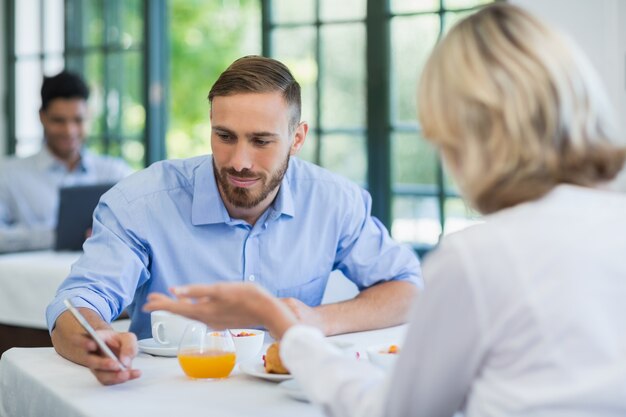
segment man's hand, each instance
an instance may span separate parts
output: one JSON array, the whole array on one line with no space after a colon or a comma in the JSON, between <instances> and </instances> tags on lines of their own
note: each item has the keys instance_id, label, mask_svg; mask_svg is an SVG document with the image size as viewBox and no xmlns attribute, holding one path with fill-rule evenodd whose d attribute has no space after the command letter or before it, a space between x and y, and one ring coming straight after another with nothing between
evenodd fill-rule
<instances>
[{"instance_id":1,"label":"man's hand","mask_svg":"<svg viewBox=\"0 0 626 417\"><path fill-rule=\"evenodd\" d=\"M117 363L112 359L102 354L97 346L93 350L93 345L87 344L86 349L88 353L86 360L86 365L102 385L110 385L122 383L140 376L140 371L135 369L130 369L132 360L137 354L137 339L135 334L129 332L119 333L113 330L99 330L97 333L119 359L128 369L127 371L120 371ZM95 343L90 339L91 342Z\"/></svg>"},{"instance_id":2,"label":"man's hand","mask_svg":"<svg viewBox=\"0 0 626 417\"><path fill-rule=\"evenodd\" d=\"M323 333L327 333L326 324L319 310L311 307L299 300L294 298L284 298L280 299L290 310L295 316L299 323L319 328Z\"/></svg>"},{"instance_id":3,"label":"man's hand","mask_svg":"<svg viewBox=\"0 0 626 417\"><path fill-rule=\"evenodd\" d=\"M52 333L52 341L56 350L60 355L73 362L88 367L102 385L119 384L139 377L142 373L136 369L130 369L132 360L137 355L137 339L133 333L118 333L111 329L93 310L82 308L79 310L96 330L105 342L128 369L127 371L120 371L116 362L100 352L98 346L68 311L61 314L57 320L55 327Z\"/></svg>"}]
</instances>

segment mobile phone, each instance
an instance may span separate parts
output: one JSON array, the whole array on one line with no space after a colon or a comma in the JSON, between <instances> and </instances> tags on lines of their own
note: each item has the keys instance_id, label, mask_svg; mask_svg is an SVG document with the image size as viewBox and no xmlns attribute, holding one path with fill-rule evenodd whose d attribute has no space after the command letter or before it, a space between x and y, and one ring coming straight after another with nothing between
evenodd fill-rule
<instances>
[{"instance_id":1,"label":"mobile phone","mask_svg":"<svg viewBox=\"0 0 626 417\"><path fill-rule=\"evenodd\" d=\"M119 368L123 371L127 370L127 368L111 350L93 328L85 318L71 302L69 299L65 299L64 303L68 309L85 330L87 331L91 338L95 341L102 352L107 356L112 359L118 364Z\"/></svg>"}]
</instances>

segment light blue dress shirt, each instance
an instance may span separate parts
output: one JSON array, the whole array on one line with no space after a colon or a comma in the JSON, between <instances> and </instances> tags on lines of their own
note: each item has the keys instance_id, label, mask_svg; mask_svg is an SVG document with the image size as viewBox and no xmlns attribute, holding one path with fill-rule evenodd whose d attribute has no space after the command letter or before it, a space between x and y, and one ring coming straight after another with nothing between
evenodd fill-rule
<instances>
[{"instance_id":1,"label":"light blue dress shirt","mask_svg":"<svg viewBox=\"0 0 626 417\"><path fill-rule=\"evenodd\" d=\"M402 280L422 285L419 262L411 249L394 242L383 225L370 215L371 198L368 193L349 181L307 162L292 158L275 200L253 227L244 221L230 217L220 196L214 176L211 155L182 160L158 162L120 182L103 196L94 214L93 236L85 243L83 256L76 262L47 310L48 327L52 329L58 316L65 310L62 299L73 296L77 306L93 308L107 321L113 320L127 307L132 320L130 329L141 339L151 337L150 318L141 308L150 292L168 293L168 287L192 283L255 282L279 297L294 297L311 306L320 305L330 272L338 268L361 289L383 281Z\"/></svg>"},{"instance_id":2,"label":"light blue dress shirt","mask_svg":"<svg viewBox=\"0 0 626 417\"><path fill-rule=\"evenodd\" d=\"M118 181L131 173L131 169L120 159L103 156L96 156L85 150L81 151L81 159L75 170L69 171L67 166L52 156L45 144L41 151L32 156L24 158L13 157L0 161L0 253L5 252L52 248L54 241L59 200L59 188L68 186L92 184Z\"/></svg>"}]
</instances>

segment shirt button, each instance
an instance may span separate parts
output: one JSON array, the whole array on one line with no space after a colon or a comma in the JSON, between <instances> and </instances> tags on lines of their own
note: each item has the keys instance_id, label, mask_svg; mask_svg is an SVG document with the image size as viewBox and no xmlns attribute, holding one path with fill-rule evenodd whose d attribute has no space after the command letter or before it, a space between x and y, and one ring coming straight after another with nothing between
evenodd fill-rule
<instances>
[{"instance_id":1,"label":"shirt button","mask_svg":"<svg viewBox=\"0 0 626 417\"><path fill-rule=\"evenodd\" d=\"M256 277L254 275L250 275L248 278L249 281L255 281Z\"/></svg>"}]
</instances>

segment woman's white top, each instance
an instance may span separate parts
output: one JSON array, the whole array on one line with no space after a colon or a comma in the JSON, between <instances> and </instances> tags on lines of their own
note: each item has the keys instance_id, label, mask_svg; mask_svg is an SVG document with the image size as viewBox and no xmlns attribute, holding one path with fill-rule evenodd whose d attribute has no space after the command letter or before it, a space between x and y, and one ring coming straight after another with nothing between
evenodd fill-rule
<instances>
[{"instance_id":1,"label":"woman's white top","mask_svg":"<svg viewBox=\"0 0 626 417\"><path fill-rule=\"evenodd\" d=\"M417 300L411 313L408 333L394 372L388 377L368 363L347 360L324 341L319 331L303 326L296 326L287 332L281 345L281 354L286 365L311 397L334 416L450 416L461 410L469 417L531 416L535 417L626 416L626 194L561 184L540 200L518 205L486 217L484 223L446 237L438 249L427 258L424 266L425 290Z\"/></svg>"}]
</instances>

